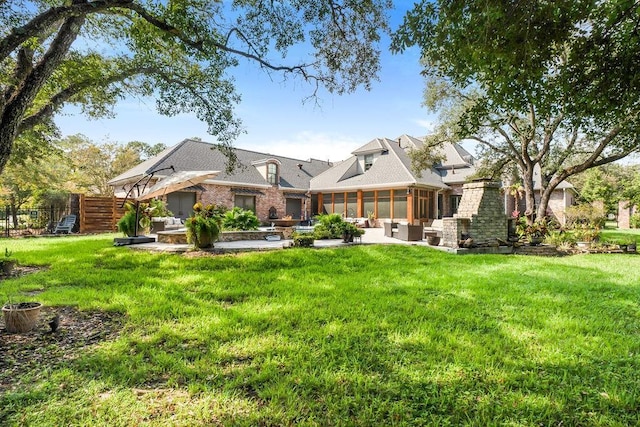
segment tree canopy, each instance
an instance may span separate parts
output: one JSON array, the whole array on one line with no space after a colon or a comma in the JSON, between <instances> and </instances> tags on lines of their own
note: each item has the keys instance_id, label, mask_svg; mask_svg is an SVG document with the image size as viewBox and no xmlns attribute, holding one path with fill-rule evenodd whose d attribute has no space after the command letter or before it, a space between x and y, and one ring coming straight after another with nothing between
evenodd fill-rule
<instances>
[{"instance_id":1,"label":"tree canopy","mask_svg":"<svg viewBox=\"0 0 640 427\"><path fill-rule=\"evenodd\" d=\"M421 48L426 81L425 106L441 112L440 133L446 133L458 140L469 138L479 143L484 164L492 175L497 176L515 168L522 177L528 215L545 216L550 194L563 180L591 168L621 159L640 150L640 74L631 71L640 67L640 2L627 0L579 0L541 1L475 0L460 2L423 0L415 5L394 35L393 50L400 51L414 45ZM537 205L534 190L542 195ZM541 177L535 182L537 167Z\"/></svg>"},{"instance_id":2,"label":"tree canopy","mask_svg":"<svg viewBox=\"0 0 640 427\"><path fill-rule=\"evenodd\" d=\"M354 0L296 0L288 2L185 0L9 0L0 3L0 172L17 144L16 151L22 145L25 134L36 132L43 144L56 133L52 118L66 103L78 104L89 117L111 115L116 101L128 95L155 97L158 111L166 116L190 112L207 123L209 130L223 145L231 142L240 130L240 123L232 110L239 101L229 69L238 65L240 60L252 61L264 70L298 78L310 83L312 97L321 86L330 92L340 93L352 91L361 86L368 88L378 72L380 31L387 30L386 10L391 6L390 0L370 0L365 2ZM289 61L287 55L301 44L307 56Z\"/></svg>"}]
</instances>

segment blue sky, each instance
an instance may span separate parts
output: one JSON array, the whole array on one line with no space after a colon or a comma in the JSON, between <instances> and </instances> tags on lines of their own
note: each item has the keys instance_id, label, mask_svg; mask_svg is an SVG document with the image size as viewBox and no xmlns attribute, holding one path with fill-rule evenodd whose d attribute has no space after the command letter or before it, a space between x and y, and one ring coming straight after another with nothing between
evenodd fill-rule
<instances>
[{"instance_id":1,"label":"blue sky","mask_svg":"<svg viewBox=\"0 0 640 427\"><path fill-rule=\"evenodd\" d=\"M346 159L352 151L376 137L394 138L404 133L415 136L422 136L428 132L435 120L435 116L422 107L423 82L420 73L418 49L410 50L401 55L391 55L388 51L389 40L385 39L380 46L382 51L380 81L374 82L370 91L361 89L354 93L340 96L321 93L317 103L313 101L302 102L312 91L311 87L296 79L284 80L281 74L267 74L254 64L244 62L232 72L236 82L236 89L243 99L236 109L237 116L242 120L245 131L234 143L235 147L304 159L312 158L335 161ZM156 113L154 99L125 99L115 107L116 117L112 119L89 120L78 114L76 109L68 108L56 121L64 136L81 133L96 142L125 142L137 140L152 144L161 143L171 146L188 137L199 137L206 141L215 142L215 138L207 133L206 125L189 114L169 118ZM391 23L393 28L399 23L407 6L396 6Z\"/></svg>"}]
</instances>

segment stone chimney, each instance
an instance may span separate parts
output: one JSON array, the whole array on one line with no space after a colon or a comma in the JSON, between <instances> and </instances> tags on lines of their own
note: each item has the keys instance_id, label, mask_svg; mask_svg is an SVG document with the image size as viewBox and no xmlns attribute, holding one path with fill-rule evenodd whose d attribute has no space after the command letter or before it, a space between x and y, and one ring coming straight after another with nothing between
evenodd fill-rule
<instances>
[{"instance_id":1,"label":"stone chimney","mask_svg":"<svg viewBox=\"0 0 640 427\"><path fill-rule=\"evenodd\" d=\"M443 218L443 245L451 247L458 247L458 242L464 238L471 237L476 244L495 243L498 239L506 241L508 236L508 227L507 218L504 212L504 201L500 192L501 184L496 182L483 181L470 182L464 185L462 197L456 214L450 218Z\"/></svg>"}]
</instances>

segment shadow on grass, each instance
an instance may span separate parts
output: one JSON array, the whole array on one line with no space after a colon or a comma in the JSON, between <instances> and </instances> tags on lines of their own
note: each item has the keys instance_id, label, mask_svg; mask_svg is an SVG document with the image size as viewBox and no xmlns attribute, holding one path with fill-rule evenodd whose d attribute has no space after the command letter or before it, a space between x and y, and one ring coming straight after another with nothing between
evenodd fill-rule
<instances>
[{"instance_id":1,"label":"shadow on grass","mask_svg":"<svg viewBox=\"0 0 640 427\"><path fill-rule=\"evenodd\" d=\"M6 420L24 419L33 423L43 418L62 425L72 419L79 423L169 422L177 413L182 423L242 424L290 424L301 422L324 424L489 424L504 423L585 425L637 423L638 370L638 287L621 284L624 269L613 271L578 257L572 260L494 256L458 257L413 247L369 246L311 251L293 250L275 253L196 259L94 248L90 255L77 254L73 264L83 269L60 267L52 260L52 271L40 275L50 300L75 300L80 305L116 309L129 314L126 332L118 340L89 350L60 371L35 373L31 385L0 398Z\"/></svg>"}]
</instances>

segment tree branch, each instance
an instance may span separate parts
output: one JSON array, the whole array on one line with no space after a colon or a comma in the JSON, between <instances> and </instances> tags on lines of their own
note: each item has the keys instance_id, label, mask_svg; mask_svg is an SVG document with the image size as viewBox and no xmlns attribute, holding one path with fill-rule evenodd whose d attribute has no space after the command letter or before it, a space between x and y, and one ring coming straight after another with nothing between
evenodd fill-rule
<instances>
[{"instance_id":1,"label":"tree branch","mask_svg":"<svg viewBox=\"0 0 640 427\"><path fill-rule=\"evenodd\" d=\"M39 14L26 24L20 27L13 28L9 34L0 41L0 60L4 60L20 45L29 39L43 33L48 29L62 21L72 16L81 16L106 10L112 8L123 7L133 3L133 0L98 0L89 2L75 3L65 6L53 7Z\"/></svg>"},{"instance_id":2,"label":"tree branch","mask_svg":"<svg viewBox=\"0 0 640 427\"><path fill-rule=\"evenodd\" d=\"M18 134L23 132L51 117L64 103L69 101L74 96L91 87L97 83L94 79L87 79L65 88L51 97L49 102L36 112L23 119L18 128ZM155 73L159 69L152 67L133 67L135 68L125 69L120 72L108 77L101 79L100 83L106 87L110 84L124 80L135 75L147 75Z\"/></svg>"}]
</instances>

